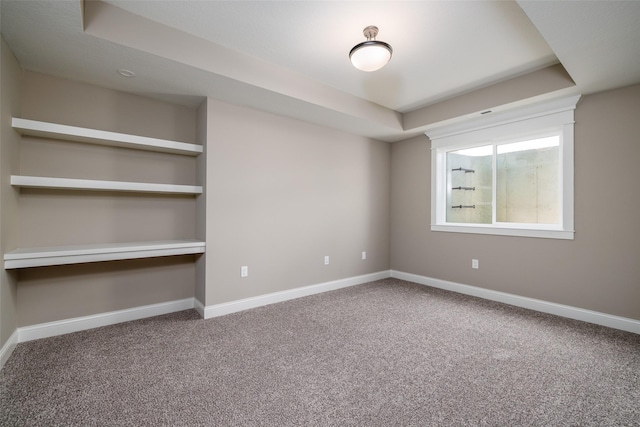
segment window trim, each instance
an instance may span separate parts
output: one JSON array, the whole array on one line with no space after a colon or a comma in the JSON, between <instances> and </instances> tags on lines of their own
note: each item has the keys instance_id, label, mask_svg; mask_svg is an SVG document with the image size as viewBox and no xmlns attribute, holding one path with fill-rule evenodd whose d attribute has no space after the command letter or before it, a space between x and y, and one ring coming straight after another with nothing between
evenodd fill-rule
<instances>
[{"instance_id":1,"label":"window trim","mask_svg":"<svg viewBox=\"0 0 640 427\"><path fill-rule=\"evenodd\" d=\"M431 139L431 231L562 239L574 240L574 111L581 95L571 97L541 102L523 107L496 109L490 114L468 116L439 125L433 126L424 133ZM552 129L559 130L561 134L560 164L562 168L561 178L561 189L560 224L541 224L507 223L481 224L447 223L445 214L446 204L446 151L492 144L525 135Z\"/></svg>"}]
</instances>

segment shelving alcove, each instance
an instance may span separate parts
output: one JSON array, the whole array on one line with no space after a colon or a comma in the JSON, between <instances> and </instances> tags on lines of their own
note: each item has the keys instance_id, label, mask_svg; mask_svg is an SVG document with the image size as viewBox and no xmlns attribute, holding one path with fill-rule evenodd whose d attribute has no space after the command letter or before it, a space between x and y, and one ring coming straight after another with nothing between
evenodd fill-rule
<instances>
[{"instance_id":1,"label":"shelving alcove","mask_svg":"<svg viewBox=\"0 0 640 427\"><path fill-rule=\"evenodd\" d=\"M12 269L142 258L205 253L205 242L189 239L183 240L155 241L62 246L33 248L19 248L4 254L4 269ZM203 146L188 143L51 123L13 117L11 126L22 135L92 144L190 156L197 156L203 153ZM54 190L119 191L176 195L197 195L202 193L202 186L136 182L112 181L15 175L11 175L11 185L16 187L45 188Z\"/></svg>"}]
</instances>

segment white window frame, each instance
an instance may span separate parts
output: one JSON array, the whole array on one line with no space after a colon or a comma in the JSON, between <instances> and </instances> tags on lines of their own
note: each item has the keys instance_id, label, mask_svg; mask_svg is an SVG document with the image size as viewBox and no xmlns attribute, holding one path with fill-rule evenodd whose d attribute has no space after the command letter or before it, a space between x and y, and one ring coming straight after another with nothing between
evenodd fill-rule
<instances>
[{"instance_id":1,"label":"white window frame","mask_svg":"<svg viewBox=\"0 0 640 427\"><path fill-rule=\"evenodd\" d=\"M548 101L522 107L500 110L465 118L428 129L425 133L431 140L431 231L563 239L573 240L574 234L574 111L581 95L576 96ZM546 132L560 132L560 224L495 223L490 224L450 223L446 222L446 152L454 150L501 143L530 135L537 135Z\"/></svg>"}]
</instances>

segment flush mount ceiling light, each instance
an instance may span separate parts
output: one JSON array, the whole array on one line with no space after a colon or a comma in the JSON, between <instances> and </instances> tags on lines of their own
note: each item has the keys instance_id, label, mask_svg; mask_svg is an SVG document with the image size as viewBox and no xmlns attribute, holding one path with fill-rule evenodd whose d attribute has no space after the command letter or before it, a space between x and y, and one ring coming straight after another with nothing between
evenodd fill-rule
<instances>
[{"instance_id":1,"label":"flush mount ceiling light","mask_svg":"<svg viewBox=\"0 0 640 427\"><path fill-rule=\"evenodd\" d=\"M368 72L378 70L387 64L391 58L392 54L392 47L388 44L384 42L374 40L378 33L378 28L375 26L368 26L362 31L367 41L358 44L352 48L349 54L350 59L354 67L360 70Z\"/></svg>"}]
</instances>

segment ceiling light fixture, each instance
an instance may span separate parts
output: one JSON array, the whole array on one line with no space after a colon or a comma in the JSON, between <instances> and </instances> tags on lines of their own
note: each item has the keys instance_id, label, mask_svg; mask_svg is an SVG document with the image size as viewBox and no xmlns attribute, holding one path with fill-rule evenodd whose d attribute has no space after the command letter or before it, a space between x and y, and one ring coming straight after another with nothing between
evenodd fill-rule
<instances>
[{"instance_id":1,"label":"ceiling light fixture","mask_svg":"<svg viewBox=\"0 0 640 427\"><path fill-rule=\"evenodd\" d=\"M393 50L391 46L384 42L375 40L379 30L376 26L368 26L362 31L367 41L358 44L352 48L349 54L350 59L354 67L360 70L368 72L377 70L385 66L391 58Z\"/></svg>"}]
</instances>

